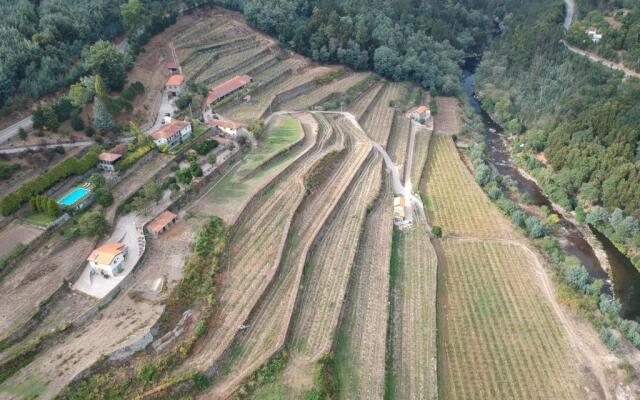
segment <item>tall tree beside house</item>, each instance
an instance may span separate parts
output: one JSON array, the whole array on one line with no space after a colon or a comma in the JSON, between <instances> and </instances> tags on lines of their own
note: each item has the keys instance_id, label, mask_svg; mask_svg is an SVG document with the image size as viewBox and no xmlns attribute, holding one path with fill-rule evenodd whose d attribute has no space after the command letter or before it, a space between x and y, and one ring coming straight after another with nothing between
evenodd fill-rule
<instances>
[{"instance_id":1,"label":"tall tree beside house","mask_svg":"<svg viewBox=\"0 0 640 400\"><path fill-rule=\"evenodd\" d=\"M109 112L101 97L96 95L94 102L93 113L93 124L96 129L100 131L110 131L114 130L116 126L116 122L113 116Z\"/></svg>"},{"instance_id":2,"label":"tall tree beside house","mask_svg":"<svg viewBox=\"0 0 640 400\"><path fill-rule=\"evenodd\" d=\"M103 82L101 75L96 75L95 80L95 94L93 112L93 126L100 131L110 131L114 130L116 126L116 122L114 118L108 110L106 103L108 99L107 91Z\"/></svg>"}]
</instances>

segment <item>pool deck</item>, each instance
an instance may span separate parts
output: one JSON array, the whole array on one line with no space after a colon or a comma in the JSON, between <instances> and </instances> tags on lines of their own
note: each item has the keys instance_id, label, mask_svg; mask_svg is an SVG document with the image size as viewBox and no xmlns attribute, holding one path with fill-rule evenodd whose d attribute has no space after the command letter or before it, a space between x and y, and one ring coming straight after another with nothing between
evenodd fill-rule
<instances>
[{"instance_id":1,"label":"pool deck","mask_svg":"<svg viewBox=\"0 0 640 400\"><path fill-rule=\"evenodd\" d=\"M140 228L140 220L133 212L120 218L114 231L110 238L103 242L123 242L127 248L127 254L126 254L122 272L114 277L105 278L99 274L91 275L91 268L88 262L81 275L72 288L97 299L101 299L117 286L127 277L142 255L143 249L139 243L141 237ZM144 235L141 239L144 240Z\"/></svg>"}]
</instances>

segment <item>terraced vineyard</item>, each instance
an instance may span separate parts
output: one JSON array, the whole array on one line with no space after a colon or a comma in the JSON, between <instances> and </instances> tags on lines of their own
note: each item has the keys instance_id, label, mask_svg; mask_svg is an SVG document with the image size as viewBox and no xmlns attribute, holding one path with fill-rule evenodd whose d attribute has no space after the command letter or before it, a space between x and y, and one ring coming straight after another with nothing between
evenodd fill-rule
<instances>
[{"instance_id":1,"label":"terraced vineyard","mask_svg":"<svg viewBox=\"0 0 640 400\"><path fill-rule=\"evenodd\" d=\"M442 267L444 271L443 303L447 310L443 314L442 339L441 396L448 399L544 398L551 399L585 399L576 370L569 366L575 365L563 328L536 282L534 261L519 245L487 242L445 240L442 245L444 256Z\"/></svg>"},{"instance_id":2,"label":"terraced vineyard","mask_svg":"<svg viewBox=\"0 0 640 400\"><path fill-rule=\"evenodd\" d=\"M336 80L327 84L319 86L310 91L279 104L278 108L282 110L306 110L317 104L321 103L332 95L332 94L345 92L345 91L361 82L371 75L368 73L353 73L344 78Z\"/></svg>"},{"instance_id":3,"label":"terraced vineyard","mask_svg":"<svg viewBox=\"0 0 640 400\"><path fill-rule=\"evenodd\" d=\"M431 224L443 227L444 235L470 236L488 238L511 238L514 234L509 222L504 220L475 181L460 159L452 139L446 136L436 135L432 140L430 153L427 164L426 177L427 210Z\"/></svg>"},{"instance_id":4,"label":"terraced vineyard","mask_svg":"<svg viewBox=\"0 0 640 400\"><path fill-rule=\"evenodd\" d=\"M436 305L436 291L438 258L422 223L418 223L413 229L396 233L392 266L392 310L390 336L391 362L392 368L389 372L389 394L398 399L416 399L420 398L431 399L437 397Z\"/></svg>"},{"instance_id":5,"label":"terraced vineyard","mask_svg":"<svg viewBox=\"0 0 640 400\"><path fill-rule=\"evenodd\" d=\"M395 83L391 83L384 88L370 107L368 111L364 116L364 121L361 123L363 128L370 138L381 145L386 146L392 124L394 119L395 109L390 105L392 100L398 99L401 94L401 86Z\"/></svg>"},{"instance_id":6,"label":"terraced vineyard","mask_svg":"<svg viewBox=\"0 0 640 400\"><path fill-rule=\"evenodd\" d=\"M375 99L383 89L385 85L382 83L376 83L369 88L366 92L361 94L356 100L352 102L350 106L348 107L348 111L351 113L359 120L368 112L375 102Z\"/></svg>"}]
</instances>

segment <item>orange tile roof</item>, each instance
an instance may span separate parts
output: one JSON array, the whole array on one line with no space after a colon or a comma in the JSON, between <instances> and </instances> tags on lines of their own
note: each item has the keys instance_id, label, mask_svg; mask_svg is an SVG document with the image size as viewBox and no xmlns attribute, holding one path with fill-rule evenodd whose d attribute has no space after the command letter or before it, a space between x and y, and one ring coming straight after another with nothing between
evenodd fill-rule
<instances>
[{"instance_id":1,"label":"orange tile roof","mask_svg":"<svg viewBox=\"0 0 640 400\"><path fill-rule=\"evenodd\" d=\"M166 124L156 131L152 133L151 137L155 140L163 138L169 138L177 134L184 128L190 124L189 122L185 121L176 120Z\"/></svg>"},{"instance_id":2,"label":"orange tile roof","mask_svg":"<svg viewBox=\"0 0 640 400\"><path fill-rule=\"evenodd\" d=\"M93 250L89 257L87 259L88 261L92 261L96 263L103 264L107 265L111 263L115 257L124 251L125 244L116 242L111 242L103 245Z\"/></svg>"},{"instance_id":3,"label":"orange tile roof","mask_svg":"<svg viewBox=\"0 0 640 400\"><path fill-rule=\"evenodd\" d=\"M240 122L229 120L212 119L208 119L207 122L210 125L215 127L216 126L232 129L238 129L242 127L247 126L246 125Z\"/></svg>"},{"instance_id":4,"label":"orange tile roof","mask_svg":"<svg viewBox=\"0 0 640 400\"><path fill-rule=\"evenodd\" d=\"M148 230L153 233L158 233L177 218L177 215L169 211L165 211L162 213L146 226Z\"/></svg>"},{"instance_id":5,"label":"orange tile roof","mask_svg":"<svg viewBox=\"0 0 640 400\"><path fill-rule=\"evenodd\" d=\"M121 154L114 153L108 152L104 152L100 154L99 153L98 159L102 161L111 162L113 162L121 158Z\"/></svg>"},{"instance_id":6,"label":"orange tile roof","mask_svg":"<svg viewBox=\"0 0 640 400\"><path fill-rule=\"evenodd\" d=\"M429 109L427 106L423 105L419 107L416 110L417 113L421 114L426 112L430 110Z\"/></svg>"},{"instance_id":7,"label":"orange tile roof","mask_svg":"<svg viewBox=\"0 0 640 400\"><path fill-rule=\"evenodd\" d=\"M207 97L206 102L206 106L210 105L219 99L237 90L252 81L252 77L248 75L242 75L240 76L236 76L218 85L210 90Z\"/></svg>"},{"instance_id":8,"label":"orange tile roof","mask_svg":"<svg viewBox=\"0 0 640 400\"><path fill-rule=\"evenodd\" d=\"M177 86L181 85L184 81L185 80L185 76L180 74L175 74L170 77L166 83L166 86Z\"/></svg>"}]
</instances>

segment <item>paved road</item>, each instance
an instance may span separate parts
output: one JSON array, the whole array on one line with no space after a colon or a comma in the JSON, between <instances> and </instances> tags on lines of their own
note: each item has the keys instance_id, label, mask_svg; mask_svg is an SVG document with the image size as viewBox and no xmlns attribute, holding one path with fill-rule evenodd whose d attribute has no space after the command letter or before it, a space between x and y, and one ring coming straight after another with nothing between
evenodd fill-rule
<instances>
[{"instance_id":1,"label":"paved road","mask_svg":"<svg viewBox=\"0 0 640 400\"><path fill-rule=\"evenodd\" d=\"M573 20L575 13L576 6L575 4L575 0L565 0L565 7L566 11L565 18L563 25L564 29L567 30L569 29Z\"/></svg>"},{"instance_id":2,"label":"paved road","mask_svg":"<svg viewBox=\"0 0 640 400\"><path fill-rule=\"evenodd\" d=\"M0 154L14 154L19 153L30 150L37 151L47 148L55 148L61 146L65 148L80 147L86 147L96 142L92 140L87 140L85 141L79 141L71 143L59 143L43 145L35 145L18 147L10 148L0 149Z\"/></svg>"},{"instance_id":3,"label":"paved road","mask_svg":"<svg viewBox=\"0 0 640 400\"><path fill-rule=\"evenodd\" d=\"M32 116L31 115L23 119L4 129L0 130L0 143L4 142L17 134L20 128L27 130L31 128L33 124Z\"/></svg>"},{"instance_id":4,"label":"paved road","mask_svg":"<svg viewBox=\"0 0 640 400\"><path fill-rule=\"evenodd\" d=\"M640 73L625 66L611 61L591 52L580 49L567 43L566 41L562 40L562 42L568 50L574 53L578 54L587 58L595 62L597 62L611 69L620 71L624 73L626 77L632 76L633 77L640 78Z\"/></svg>"}]
</instances>

